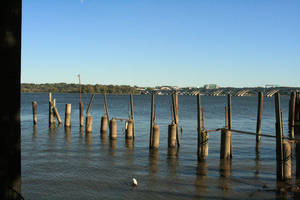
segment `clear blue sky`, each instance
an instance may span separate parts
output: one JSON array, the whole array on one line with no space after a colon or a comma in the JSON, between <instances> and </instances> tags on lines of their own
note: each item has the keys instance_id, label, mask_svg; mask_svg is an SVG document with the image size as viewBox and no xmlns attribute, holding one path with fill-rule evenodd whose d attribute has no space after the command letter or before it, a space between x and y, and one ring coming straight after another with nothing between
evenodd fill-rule
<instances>
[{"instance_id":1,"label":"clear blue sky","mask_svg":"<svg viewBox=\"0 0 300 200\"><path fill-rule=\"evenodd\" d=\"M286 0L279 1L271 0L162 0L23 0L22 35L22 68L21 77L22 83L50 83L59 82L74 83L78 82L77 74L81 74L82 84L120 84L144 86L170 85L183 87L188 86L202 86L208 83L215 83L221 86L243 87L262 86L266 84L277 84L283 86L295 86L300 87L300 1Z\"/></svg>"}]
</instances>

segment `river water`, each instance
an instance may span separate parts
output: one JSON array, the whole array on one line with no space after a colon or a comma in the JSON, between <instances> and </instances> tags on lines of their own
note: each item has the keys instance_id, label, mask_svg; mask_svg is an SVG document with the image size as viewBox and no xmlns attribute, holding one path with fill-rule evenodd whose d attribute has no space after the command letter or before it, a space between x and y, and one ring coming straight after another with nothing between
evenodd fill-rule
<instances>
[{"instance_id":1,"label":"river water","mask_svg":"<svg viewBox=\"0 0 300 200\"><path fill-rule=\"evenodd\" d=\"M209 154L206 162L197 162L197 101L196 96L179 96L179 123L182 130L180 137L181 147L177 150L167 150L167 135L168 125L171 121L170 108L171 96L155 96L155 102L157 106L157 123L161 129L159 151L149 151L149 137L151 96L145 95L134 95L135 142L125 141L124 128L125 121L118 121L118 137L116 141L110 141L108 137L100 138L100 120L103 113L103 95L96 95L91 112L93 119L93 133L86 135L79 125L79 94L52 94L56 100L58 110L64 122L65 103L72 104L71 122L72 126L70 130L66 130L63 125L49 129L48 124L48 94L23 93L21 97L21 150L22 172L22 194L25 199L188 199L208 198L213 199L273 199L277 197L276 188L276 170L275 139L262 136L259 155L255 150L255 136L232 133L233 155L232 162L220 163L220 132L214 132L209 134ZM242 130L256 132L257 105L257 97L232 97L232 128ZM205 129L212 129L224 127L224 108L226 104L226 97L220 97L202 96L201 102L205 112ZM109 117L128 118L129 95L107 95ZM262 127L262 133L266 134L275 135L275 127L274 98L265 98L263 106ZM281 96L281 107L284 113L285 131L287 136L288 97ZM31 101L37 101L38 125L33 127ZM87 108L91 94L83 94L84 109ZM132 178L137 178L138 186L132 188ZM284 197L291 198L295 196L291 193L286 193ZM295 173L293 159L293 178Z\"/></svg>"}]
</instances>

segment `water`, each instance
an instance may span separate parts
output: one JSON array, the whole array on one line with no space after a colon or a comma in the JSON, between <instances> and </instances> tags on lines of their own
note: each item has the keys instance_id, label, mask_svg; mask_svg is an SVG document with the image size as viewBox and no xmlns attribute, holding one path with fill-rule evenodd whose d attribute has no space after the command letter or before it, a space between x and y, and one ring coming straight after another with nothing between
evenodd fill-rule
<instances>
[{"instance_id":1,"label":"water","mask_svg":"<svg viewBox=\"0 0 300 200\"><path fill-rule=\"evenodd\" d=\"M103 113L103 95L96 95L91 112L93 119L93 133L87 136L79 126L79 94L52 94L56 98L58 110L64 122L65 103L72 103L71 130L65 130L63 126L48 129L48 94L33 94L23 93L21 100L21 122L22 174L22 193L25 199L174 199L224 198L235 199L256 199L261 198L273 200L276 196L276 174L275 139L262 137L259 158L255 151L255 136L233 133L232 139L233 147L233 161L224 164L219 162L220 142L220 132L209 134L209 154L206 163L197 163L197 129L196 96L179 96L179 121L184 133L180 136L181 146L179 150L169 151L167 147L167 127L171 121L170 108L171 96L155 96L155 102L157 106L157 122L161 130L159 151L149 152L149 128L151 96L134 96L135 138L134 144L125 140L124 129L124 122L118 121L118 140L110 141L107 137L100 139L100 120ZM257 97L232 97L232 125L233 129L245 130L255 132L256 126L257 104ZM201 97L201 102L205 112L205 129L212 129L224 127L224 109L226 102L226 97ZM128 110L129 96L123 96L107 95L109 117L128 118ZM262 125L262 133L275 135L275 127L274 98L264 98ZM33 128L31 101L38 101L38 126ZM284 112L285 128L287 132L288 97L282 96L281 101L281 106ZM91 94L83 94L84 109L86 110ZM138 188L131 186L133 176L139 182ZM294 196L287 192L286 197Z\"/></svg>"}]
</instances>

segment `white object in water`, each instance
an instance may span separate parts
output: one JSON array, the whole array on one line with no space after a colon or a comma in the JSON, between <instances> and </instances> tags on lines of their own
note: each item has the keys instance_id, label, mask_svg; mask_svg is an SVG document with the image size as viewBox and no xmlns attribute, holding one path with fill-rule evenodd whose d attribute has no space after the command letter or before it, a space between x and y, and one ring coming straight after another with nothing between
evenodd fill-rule
<instances>
[{"instance_id":1,"label":"white object in water","mask_svg":"<svg viewBox=\"0 0 300 200\"><path fill-rule=\"evenodd\" d=\"M135 186L139 185L138 184L137 180L134 178L133 179L133 184L131 185Z\"/></svg>"}]
</instances>

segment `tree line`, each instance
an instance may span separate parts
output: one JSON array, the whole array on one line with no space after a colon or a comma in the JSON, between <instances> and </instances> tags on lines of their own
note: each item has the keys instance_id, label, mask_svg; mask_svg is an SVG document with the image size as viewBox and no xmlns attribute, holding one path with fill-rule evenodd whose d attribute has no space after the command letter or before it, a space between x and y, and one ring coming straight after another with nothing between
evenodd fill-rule
<instances>
[{"instance_id":1,"label":"tree line","mask_svg":"<svg viewBox=\"0 0 300 200\"><path fill-rule=\"evenodd\" d=\"M46 92L61 93L79 93L80 89L80 88L79 84L56 83L32 84L34 83L22 83L21 86L21 92L24 93L42 93ZM137 90L137 86L119 85L106 85L94 84L96 85L88 84L83 84L85 85L81 85L81 92L84 93L97 93L104 94L102 93L113 94L139 94L139 91Z\"/></svg>"}]
</instances>

